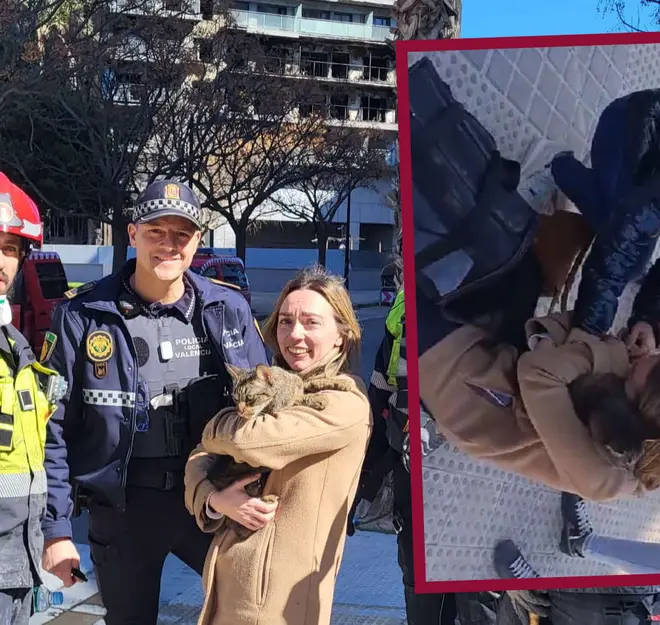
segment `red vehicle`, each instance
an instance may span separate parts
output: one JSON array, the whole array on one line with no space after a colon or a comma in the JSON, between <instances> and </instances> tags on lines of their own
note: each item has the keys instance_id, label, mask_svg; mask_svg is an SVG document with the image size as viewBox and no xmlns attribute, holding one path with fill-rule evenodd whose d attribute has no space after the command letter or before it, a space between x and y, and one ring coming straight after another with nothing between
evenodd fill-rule
<instances>
[{"instance_id":1,"label":"red vehicle","mask_svg":"<svg viewBox=\"0 0 660 625\"><path fill-rule=\"evenodd\" d=\"M212 248L200 248L195 255L190 268L194 272L200 275L231 284L239 288L241 292L249 304L251 304L251 290L244 264L240 257L216 254Z\"/></svg>"},{"instance_id":2,"label":"red vehicle","mask_svg":"<svg viewBox=\"0 0 660 625\"><path fill-rule=\"evenodd\" d=\"M64 298L64 294L69 288L63 265L58 254L54 252L42 252L36 251L31 253L24 262L22 269L16 279L11 300L11 305L13 316L12 324L26 337L38 358L40 353L45 334L50 327L53 310Z\"/></svg>"}]
</instances>

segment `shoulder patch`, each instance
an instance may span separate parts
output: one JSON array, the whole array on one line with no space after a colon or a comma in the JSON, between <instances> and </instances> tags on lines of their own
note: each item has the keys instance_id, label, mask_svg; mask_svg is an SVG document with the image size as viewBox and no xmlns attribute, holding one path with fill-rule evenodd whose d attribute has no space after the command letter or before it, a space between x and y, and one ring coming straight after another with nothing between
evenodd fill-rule
<instances>
[{"instance_id":1,"label":"shoulder patch","mask_svg":"<svg viewBox=\"0 0 660 625\"><path fill-rule=\"evenodd\" d=\"M54 350L55 346L57 342L57 336L51 331L46 332L42 346L39 362L44 363L50 359Z\"/></svg>"},{"instance_id":2,"label":"shoulder patch","mask_svg":"<svg viewBox=\"0 0 660 625\"><path fill-rule=\"evenodd\" d=\"M94 288L99 281L92 281L87 283L69 290L64 293L64 297L69 300L77 296L88 292Z\"/></svg>"},{"instance_id":3,"label":"shoulder patch","mask_svg":"<svg viewBox=\"0 0 660 625\"><path fill-rule=\"evenodd\" d=\"M240 287L237 286L233 284L219 280L212 278L208 278L210 281L214 283L234 290L241 291Z\"/></svg>"}]
</instances>

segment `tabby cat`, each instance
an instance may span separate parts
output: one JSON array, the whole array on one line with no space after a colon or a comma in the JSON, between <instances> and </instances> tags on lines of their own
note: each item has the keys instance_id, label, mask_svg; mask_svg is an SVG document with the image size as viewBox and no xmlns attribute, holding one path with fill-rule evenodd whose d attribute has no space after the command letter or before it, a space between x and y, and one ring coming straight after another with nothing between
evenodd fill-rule
<instances>
[{"instance_id":1,"label":"tabby cat","mask_svg":"<svg viewBox=\"0 0 660 625\"><path fill-rule=\"evenodd\" d=\"M657 427L646 422L638 408L627 396L625 388L625 380L612 373L602 374L582 374L567 386L577 415L590 432L593 439L604 447L616 466L632 470L642 455L645 440L660 438L660 432Z\"/></svg>"},{"instance_id":2,"label":"tabby cat","mask_svg":"<svg viewBox=\"0 0 660 625\"><path fill-rule=\"evenodd\" d=\"M272 414L279 411L296 406L305 406L322 412L327 406L327 398L316 394L326 390L334 390L347 391L351 389L351 383L336 378L318 377L305 381L296 374L276 366L259 365L253 369L244 369L226 364L227 369L233 380L232 396L240 417L248 420L253 419L264 413ZM262 478L248 485L245 490L252 497L259 497L268 504L278 501L275 495L262 495L265 481L270 469L263 467L256 468L246 463L238 463L230 456L217 456L217 460L209 471L208 478L218 490L222 490L245 476L258 473L262 474ZM241 540L253 534L251 530L230 519L226 519L227 526L233 529Z\"/></svg>"}]
</instances>

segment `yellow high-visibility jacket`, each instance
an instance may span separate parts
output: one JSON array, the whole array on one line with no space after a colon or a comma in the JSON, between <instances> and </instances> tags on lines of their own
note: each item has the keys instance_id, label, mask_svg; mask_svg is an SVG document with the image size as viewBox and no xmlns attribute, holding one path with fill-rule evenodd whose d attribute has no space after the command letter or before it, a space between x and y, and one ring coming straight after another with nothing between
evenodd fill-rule
<instances>
[{"instance_id":1,"label":"yellow high-visibility jacket","mask_svg":"<svg viewBox=\"0 0 660 625\"><path fill-rule=\"evenodd\" d=\"M0 342L0 588L25 588L41 582L33 578L32 570L39 571L43 547L41 524L45 511L47 483L44 467L46 424L55 407L48 398L45 391L49 376L57 376L56 372L44 367L38 363L26 339L12 326L5 326L7 341ZM5 350L8 345L11 349L11 355Z\"/></svg>"}]
</instances>

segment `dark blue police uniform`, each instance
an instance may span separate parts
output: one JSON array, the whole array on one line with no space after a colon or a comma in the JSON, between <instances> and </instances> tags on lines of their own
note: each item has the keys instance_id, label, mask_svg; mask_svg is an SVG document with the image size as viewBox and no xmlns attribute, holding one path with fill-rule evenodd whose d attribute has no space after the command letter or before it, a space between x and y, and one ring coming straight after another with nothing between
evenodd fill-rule
<instances>
[{"instance_id":1,"label":"dark blue police uniform","mask_svg":"<svg viewBox=\"0 0 660 625\"><path fill-rule=\"evenodd\" d=\"M102 597L108 613L105 619L108 625L157 624L161 571L167 554L173 553L200 574L212 537L201 532L184 506L183 477L186 458L201 438L203 427L218 411L230 403L231 382L224 364L248 367L267 362L266 350L248 304L240 293L188 271L184 273L185 295L172 305L144 302L132 289L128 280L135 270L135 260L129 261L120 272L80 288L56 309L51 327L56 340L47 364L67 378L70 387L49 422L46 447L48 502L43 526L45 538L72 537L71 519L81 502L90 510L89 541ZM159 214L181 214L175 202L164 206L156 200L165 183L156 189L149 188L151 207ZM150 215L141 202L138 219ZM170 182L169 195L176 194Z\"/></svg>"}]
</instances>

